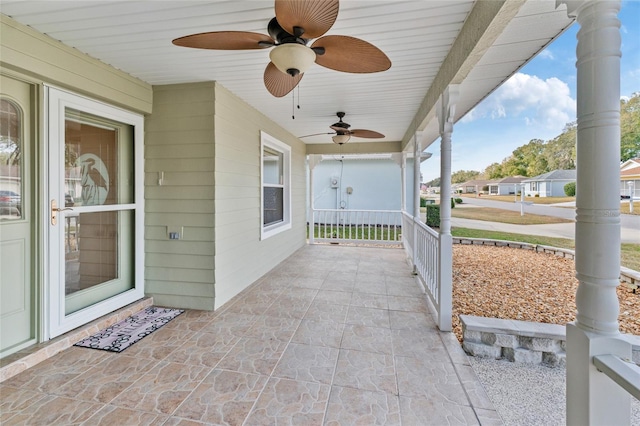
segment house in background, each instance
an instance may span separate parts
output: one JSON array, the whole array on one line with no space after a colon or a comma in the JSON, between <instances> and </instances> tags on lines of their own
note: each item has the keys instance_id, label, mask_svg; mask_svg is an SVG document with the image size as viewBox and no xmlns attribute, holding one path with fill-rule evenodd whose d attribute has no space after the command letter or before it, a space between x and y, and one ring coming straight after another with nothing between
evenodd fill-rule
<instances>
[{"instance_id":1,"label":"house in background","mask_svg":"<svg viewBox=\"0 0 640 426\"><path fill-rule=\"evenodd\" d=\"M630 159L621 164L620 169L620 193L622 197L627 198L631 197L634 199L640 199L640 158L633 158L635 159Z\"/></svg>"},{"instance_id":2,"label":"house in background","mask_svg":"<svg viewBox=\"0 0 640 426\"><path fill-rule=\"evenodd\" d=\"M521 189L521 182L527 178L520 176L515 176L513 177L506 177L502 179L492 181L488 183L489 191L489 195L511 195L518 194Z\"/></svg>"},{"instance_id":3,"label":"house in background","mask_svg":"<svg viewBox=\"0 0 640 426\"><path fill-rule=\"evenodd\" d=\"M576 182L577 170L555 170L553 171L530 178L525 179L520 182L525 185L524 187L525 195L531 197L531 196L550 197L561 197L565 196L564 187L567 183Z\"/></svg>"},{"instance_id":4,"label":"house in background","mask_svg":"<svg viewBox=\"0 0 640 426\"><path fill-rule=\"evenodd\" d=\"M472 180L453 186L454 191L459 193L466 194L476 194L487 193L488 189L484 189L493 181L489 180L485 180L479 179L477 180Z\"/></svg>"}]
</instances>

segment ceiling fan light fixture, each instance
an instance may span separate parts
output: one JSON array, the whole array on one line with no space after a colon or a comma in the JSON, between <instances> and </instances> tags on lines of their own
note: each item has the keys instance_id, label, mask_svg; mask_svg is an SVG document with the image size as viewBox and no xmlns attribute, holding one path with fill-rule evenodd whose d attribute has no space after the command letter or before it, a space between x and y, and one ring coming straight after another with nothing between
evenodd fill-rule
<instances>
[{"instance_id":1,"label":"ceiling fan light fixture","mask_svg":"<svg viewBox=\"0 0 640 426\"><path fill-rule=\"evenodd\" d=\"M350 135L348 134L338 134L334 136L333 135L332 139L334 143L342 145L342 144L347 143L350 139Z\"/></svg>"},{"instance_id":2,"label":"ceiling fan light fixture","mask_svg":"<svg viewBox=\"0 0 640 426\"><path fill-rule=\"evenodd\" d=\"M282 72L294 76L302 74L308 70L315 61L316 55L312 49L304 45L296 43L287 43L276 46L270 51L270 58L274 65Z\"/></svg>"}]
</instances>

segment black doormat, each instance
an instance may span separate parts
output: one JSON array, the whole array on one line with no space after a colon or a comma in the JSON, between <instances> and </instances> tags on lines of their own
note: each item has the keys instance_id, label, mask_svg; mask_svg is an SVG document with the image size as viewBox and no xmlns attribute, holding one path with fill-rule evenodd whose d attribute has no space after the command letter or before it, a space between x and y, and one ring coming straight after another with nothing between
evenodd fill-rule
<instances>
[{"instance_id":1,"label":"black doormat","mask_svg":"<svg viewBox=\"0 0 640 426\"><path fill-rule=\"evenodd\" d=\"M177 316L184 312L184 310L176 309L152 307L152 306L102 330L97 333L74 344L74 346L85 347L95 349L105 350L113 352L121 352L133 344L162 327Z\"/></svg>"}]
</instances>

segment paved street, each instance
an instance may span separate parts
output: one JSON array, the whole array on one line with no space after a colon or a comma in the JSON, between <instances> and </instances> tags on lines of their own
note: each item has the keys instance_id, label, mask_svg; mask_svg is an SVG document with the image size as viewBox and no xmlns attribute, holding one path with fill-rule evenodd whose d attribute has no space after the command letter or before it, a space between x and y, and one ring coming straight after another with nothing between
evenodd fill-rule
<instances>
[{"instance_id":1,"label":"paved street","mask_svg":"<svg viewBox=\"0 0 640 426\"><path fill-rule=\"evenodd\" d=\"M534 225L518 225L457 218L452 218L452 226L532 235L575 239L575 223L570 223ZM640 244L640 216L635 215L621 215L621 242ZM571 208L548 205L537 205L531 204L524 207L525 214L534 214L558 217L571 220L575 220L575 210ZM464 197L464 204L485 207L489 207L520 212L520 203L512 203L481 198Z\"/></svg>"}]
</instances>

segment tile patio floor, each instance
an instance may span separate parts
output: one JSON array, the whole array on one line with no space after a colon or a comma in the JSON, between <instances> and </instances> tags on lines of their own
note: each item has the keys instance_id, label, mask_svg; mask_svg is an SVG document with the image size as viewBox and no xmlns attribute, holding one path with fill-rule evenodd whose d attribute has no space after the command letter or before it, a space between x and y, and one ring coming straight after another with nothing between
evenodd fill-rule
<instances>
[{"instance_id":1,"label":"tile patio floor","mask_svg":"<svg viewBox=\"0 0 640 426\"><path fill-rule=\"evenodd\" d=\"M84 348L72 347L0 384L0 424L59 425L195 425L199 424L248 425L397 425L502 424L452 333L440 333L433 322L422 292L405 261L403 249L307 245L216 312L188 310L156 332L119 354Z\"/></svg>"}]
</instances>

